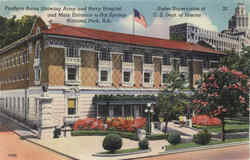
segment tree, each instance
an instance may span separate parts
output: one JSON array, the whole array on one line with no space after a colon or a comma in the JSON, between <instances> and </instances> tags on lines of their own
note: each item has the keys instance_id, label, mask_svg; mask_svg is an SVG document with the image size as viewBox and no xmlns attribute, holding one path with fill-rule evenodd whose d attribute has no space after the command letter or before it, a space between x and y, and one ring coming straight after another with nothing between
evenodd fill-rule
<instances>
[{"instance_id":1,"label":"tree","mask_svg":"<svg viewBox=\"0 0 250 160\"><path fill-rule=\"evenodd\" d=\"M232 51L226 51L227 55L227 56L222 57L220 60L220 66L225 66L232 70L233 69L240 71L244 74L250 76L250 47L244 47L241 53L236 53Z\"/></svg>"},{"instance_id":2,"label":"tree","mask_svg":"<svg viewBox=\"0 0 250 160\"><path fill-rule=\"evenodd\" d=\"M224 117L230 117L239 113L247 112L248 102L248 88L247 86L248 76L240 72L233 69L231 70L224 66L223 66L218 69L205 75L203 81L199 87L199 88L195 93L193 97L192 103L195 110L197 114L206 114L210 116L216 117L220 119L222 123L222 141L226 140L225 139L225 126Z\"/></svg>"},{"instance_id":3,"label":"tree","mask_svg":"<svg viewBox=\"0 0 250 160\"><path fill-rule=\"evenodd\" d=\"M158 97L157 98L157 107L156 107L159 111L161 117L164 117L165 125L165 134L167 131L168 122L172 120L177 118L177 114L183 114L188 102L187 100L187 96L184 92L183 89L185 89L187 85L187 81L185 79L184 75L183 75L180 73L172 71L172 72L169 73L167 78L166 81L166 89L160 93Z\"/></svg>"},{"instance_id":4,"label":"tree","mask_svg":"<svg viewBox=\"0 0 250 160\"><path fill-rule=\"evenodd\" d=\"M0 16L0 37L1 39L0 44L0 48L1 48L12 43L13 42L29 34L34 22L37 17L35 16L23 16L19 19L16 19L16 16L14 16L10 18L9 19L4 17Z\"/></svg>"}]
</instances>

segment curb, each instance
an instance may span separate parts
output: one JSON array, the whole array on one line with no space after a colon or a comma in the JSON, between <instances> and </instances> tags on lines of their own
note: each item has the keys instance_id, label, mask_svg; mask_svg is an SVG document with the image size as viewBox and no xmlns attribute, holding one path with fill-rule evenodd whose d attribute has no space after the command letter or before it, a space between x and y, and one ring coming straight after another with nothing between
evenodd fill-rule
<instances>
[{"instance_id":1,"label":"curb","mask_svg":"<svg viewBox=\"0 0 250 160\"><path fill-rule=\"evenodd\" d=\"M151 152L151 149L146 149L148 150L141 150L133 152L128 153L114 154L97 154L99 153L95 154L92 154L92 156L101 157L111 157L120 156L124 156L138 154Z\"/></svg>"},{"instance_id":2,"label":"curb","mask_svg":"<svg viewBox=\"0 0 250 160\"><path fill-rule=\"evenodd\" d=\"M80 159L73 157L67 154L65 154L56 150L50 148L46 146L40 144L28 139L25 140L27 141L34 144L46 149L56 153L65 157L75 160L80 160Z\"/></svg>"},{"instance_id":3,"label":"curb","mask_svg":"<svg viewBox=\"0 0 250 160\"><path fill-rule=\"evenodd\" d=\"M145 156L133 158L122 159L125 160L134 160L142 158L151 158L158 157L162 155L173 154L188 152L203 150L209 149L213 149L227 147L241 145L246 144L250 144L250 142L235 142L231 143L225 144L220 144L208 146L200 147L194 147L186 149L179 149L170 151L160 152L159 153L154 155Z\"/></svg>"},{"instance_id":4,"label":"curb","mask_svg":"<svg viewBox=\"0 0 250 160\"><path fill-rule=\"evenodd\" d=\"M229 147L238 145L249 144L250 142L234 142L230 143L222 144L211 145L198 147L194 147L183 149L179 149L168 151L161 152L158 154L162 155L169 154L181 153L186 152L197 151L209 149L214 149L218 148Z\"/></svg>"}]
</instances>

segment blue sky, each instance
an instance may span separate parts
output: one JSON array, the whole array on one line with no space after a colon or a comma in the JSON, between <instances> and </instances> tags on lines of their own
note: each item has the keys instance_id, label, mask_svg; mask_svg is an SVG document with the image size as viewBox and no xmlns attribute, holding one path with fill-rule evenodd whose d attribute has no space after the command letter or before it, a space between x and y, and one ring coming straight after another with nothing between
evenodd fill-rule
<instances>
[{"instance_id":1,"label":"blue sky","mask_svg":"<svg viewBox=\"0 0 250 160\"><path fill-rule=\"evenodd\" d=\"M142 25L135 23L135 34L164 38L168 38L168 29L170 25L186 22L193 23L203 28L211 30L220 31L227 28L228 21L234 13L235 8L238 2L243 2L248 10L247 12L250 12L250 0L212 0L208 1L202 0L125 0L111 0L113 1L95 0L82 1L76 0L39 0L31 1L15 0L0 0L0 15L8 17L15 15L19 17L26 14L31 15L35 14L41 16L47 22L50 18L54 22L62 23L66 24L112 31L117 32L132 33L133 19L133 8L137 8L147 21L148 26L145 30ZM115 18L110 18L112 22L110 23L88 23L84 22L72 23L67 22L65 17L48 17L48 14L56 13L53 11L35 11L21 10L17 11L13 10L7 10L6 7L22 7L26 8L27 6L32 8L49 7L54 7L63 8L64 6L73 8L96 7L102 8L103 7L113 7L120 8L120 11L115 11L112 13L119 13L126 16ZM160 11L156 11L158 7L164 8L171 8L175 7L180 8L200 8L204 7L205 11L199 11L191 12L202 16L199 17L154 17L154 13L160 14ZM77 14L99 14L104 11L95 12L93 11L76 11ZM168 13L178 15L184 12L180 11L161 11L164 15ZM76 17L70 19L82 20L88 18ZM71 11L64 11L63 13L70 14L73 12ZM102 17L98 19L102 22ZM227 10L223 10L226 6ZM109 14L111 12L104 12ZM187 10L186 13L190 13Z\"/></svg>"}]
</instances>

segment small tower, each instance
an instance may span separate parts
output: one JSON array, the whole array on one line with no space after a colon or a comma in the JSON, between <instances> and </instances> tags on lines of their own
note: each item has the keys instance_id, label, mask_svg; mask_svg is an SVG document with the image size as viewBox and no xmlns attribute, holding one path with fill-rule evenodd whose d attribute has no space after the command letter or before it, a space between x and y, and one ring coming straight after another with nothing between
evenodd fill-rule
<instances>
[{"instance_id":1,"label":"small tower","mask_svg":"<svg viewBox=\"0 0 250 160\"><path fill-rule=\"evenodd\" d=\"M235 13L229 21L228 28L231 30L236 31L234 30L240 31L244 31L248 29L248 15L246 11L245 5L242 3L238 3L236 8L235 9Z\"/></svg>"}]
</instances>

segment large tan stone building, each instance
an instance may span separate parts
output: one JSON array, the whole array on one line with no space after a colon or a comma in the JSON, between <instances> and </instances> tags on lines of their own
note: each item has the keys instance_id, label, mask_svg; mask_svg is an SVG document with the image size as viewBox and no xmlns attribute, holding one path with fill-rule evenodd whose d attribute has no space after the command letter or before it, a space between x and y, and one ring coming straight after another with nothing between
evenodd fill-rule
<instances>
[{"instance_id":1,"label":"large tan stone building","mask_svg":"<svg viewBox=\"0 0 250 160\"><path fill-rule=\"evenodd\" d=\"M80 118L101 116L104 112L113 117L122 116L141 116L146 104L123 106L115 105L107 107L100 105L98 109L93 103L92 98L96 95L157 95L164 85L165 78L170 70L177 70L185 75L190 81L191 87L197 79L198 80L203 72L207 72L209 68L214 68L218 63L219 58L222 54L214 50L194 44L134 35L91 29L69 26L61 24L52 24L48 28L41 18L38 18L29 35L5 47L0 50L0 107L3 112L39 129L41 137L50 136L55 127L60 127L67 121L73 121Z\"/></svg>"}]
</instances>

